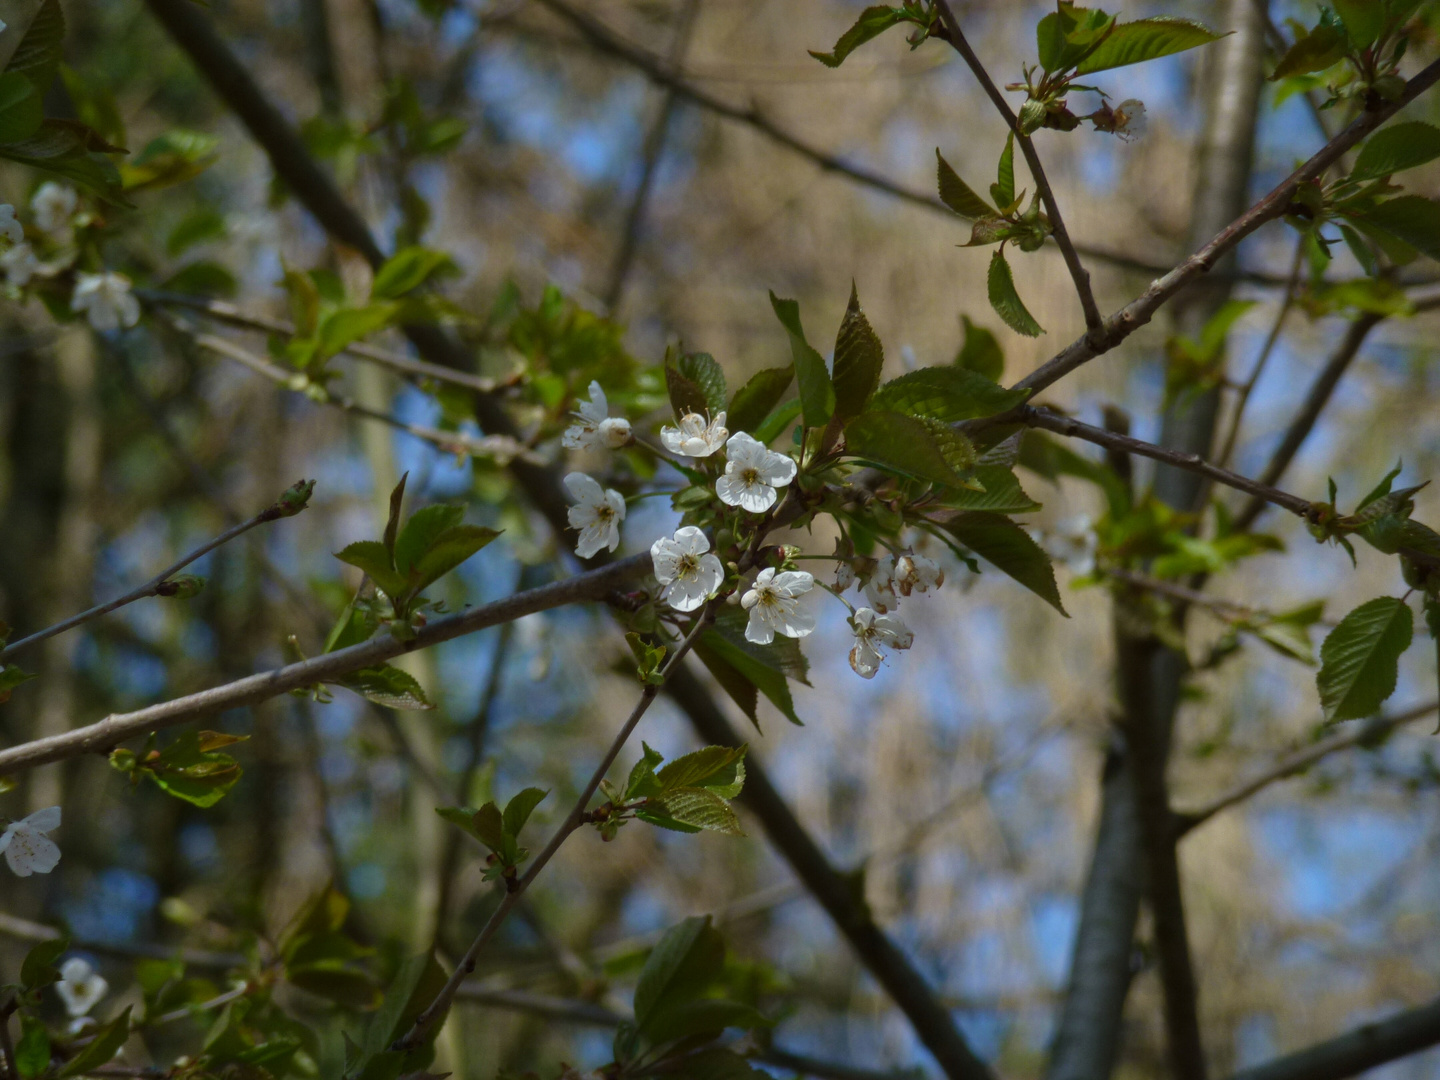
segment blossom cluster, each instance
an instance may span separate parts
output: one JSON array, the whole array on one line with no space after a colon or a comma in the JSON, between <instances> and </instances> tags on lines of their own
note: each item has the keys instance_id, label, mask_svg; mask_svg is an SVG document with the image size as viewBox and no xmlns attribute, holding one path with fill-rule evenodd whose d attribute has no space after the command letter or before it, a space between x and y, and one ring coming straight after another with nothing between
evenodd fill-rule
<instances>
[{"instance_id":1,"label":"blossom cluster","mask_svg":"<svg viewBox=\"0 0 1440 1080\"><path fill-rule=\"evenodd\" d=\"M712 467L714 496L743 523L745 515L766 516L799 473L795 459L772 450L746 432L728 433L724 411L710 417L690 413L660 430L660 443L670 454L697 461L724 453L724 471ZM939 589L945 572L933 561L919 554L903 553L882 560L846 559L839 561L835 587L821 586L838 597L858 580L869 605L853 610L850 622L855 640L849 657L852 668L867 680L877 673L887 652L909 649L915 636L894 612L900 597ZM748 614L745 638L758 646L772 644L777 635L798 639L813 633L817 621L805 598L817 585L814 575L805 571L766 566L747 582L733 561L728 570L738 575L727 595ZM703 529L685 524L671 536L655 540L650 548L659 601L680 613L694 612L726 590L728 572ZM581 471L566 475L565 485L576 502L569 510L569 524L580 533L575 551L582 559L618 549L627 506L624 496ZM581 402L561 443L568 448L591 450L622 447L634 439L628 421L611 417L603 390L592 381L589 402Z\"/></svg>"},{"instance_id":2,"label":"blossom cluster","mask_svg":"<svg viewBox=\"0 0 1440 1080\"><path fill-rule=\"evenodd\" d=\"M0 204L0 271L10 289L24 289L35 277L54 278L70 269L80 256L74 245L74 233L79 211L78 195L72 187L49 180L38 187L30 202L34 242L29 238L12 204ZM114 271L75 271L70 310L85 317L94 330L107 332L134 326L139 321L140 309L128 278ZM52 251L52 257L43 262L36 250L35 242Z\"/></svg>"}]
</instances>

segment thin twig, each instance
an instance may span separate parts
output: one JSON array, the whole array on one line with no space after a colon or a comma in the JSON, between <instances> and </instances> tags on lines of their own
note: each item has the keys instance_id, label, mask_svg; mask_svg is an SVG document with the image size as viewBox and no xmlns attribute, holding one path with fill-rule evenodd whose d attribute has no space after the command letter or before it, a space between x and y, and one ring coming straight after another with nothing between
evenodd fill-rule
<instances>
[{"instance_id":1,"label":"thin twig","mask_svg":"<svg viewBox=\"0 0 1440 1080\"><path fill-rule=\"evenodd\" d=\"M74 949L131 959L147 959L178 960L188 966L219 970L241 967L247 963L246 955L239 953L218 952L184 947L173 947L155 944L123 943L79 938L70 940ZM65 936L59 929L0 912L0 933L18 940L36 943L58 939Z\"/></svg>"},{"instance_id":2,"label":"thin twig","mask_svg":"<svg viewBox=\"0 0 1440 1080\"><path fill-rule=\"evenodd\" d=\"M398 1052L408 1051L421 1044L449 1007L464 980L474 973L479 954L493 937L528 888L567 839L583 825L586 807L637 725L658 695L662 687L701 634L714 621L716 600L706 605L687 635L669 657L660 673L660 683L645 685L639 700L564 820L525 874L507 886L506 893L437 996L416 1018L409 1030L392 1044L391 1049Z\"/></svg>"},{"instance_id":3,"label":"thin twig","mask_svg":"<svg viewBox=\"0 0 1440 1080\"><path fill-rule=\"evenodd\" d=\"M0 661L27 646L52 637L142 599L159 595L170 578L205 555L260 525L287 516L288 510L278 501L250 518L233 526L200 546L146 582L112 601L95 606L0 649Z\"/></svg>"},{"instance_id":4,"label":"thin twig","mask_svg":"<svg viewBox=\"0 0 1440 1080\"><path fill-rule=\"evenodd\" d=\"M1100 340L1104 321L1093 294L1089 277L1070 238L1039 156L1030 137L1021 130L1017 117L969 44L947 0L936 0L936 9L947 32L947 40L960 55L1010 128L1024 156L1050 220L1053 236L1063 256L1078 295L1088 330Z\"/></svg>"}]
</instances>

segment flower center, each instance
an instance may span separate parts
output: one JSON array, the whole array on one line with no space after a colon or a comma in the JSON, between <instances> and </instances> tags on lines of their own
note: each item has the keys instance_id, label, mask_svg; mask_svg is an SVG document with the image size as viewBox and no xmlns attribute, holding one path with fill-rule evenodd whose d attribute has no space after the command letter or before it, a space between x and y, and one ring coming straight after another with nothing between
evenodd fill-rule
<instances>
[{"instance_id":1,"label":"flower center","mask_svg":"<svg viewBox=\"0 0 1440 1080\"><path fill-rule=\"evenodd\" d=\"M692 554L685 554L679 560L677 566L677 576L683 578L694 576L698 573L698 559Z\"/></svg>"},{"instance_id":2,"label":"flower center","mask_svg":"<svg viewBox=\"0 0 1440 1080\"><path fill-rule=\"evenodd\" d=\"M746 468L741 471L741 480L747 486L753 486L760 484L760 477L757 469L751 468Z\"/></svg>"},{"instance_id":3,"label":"flower center","mask_svg":"<svg viewBox=\"0 0 1440 1080\"><path fill-rule=\"evenodd\" d=\"M614 517L614 509L607 504L603 504L596 507L596 522L607 523Z\"/></svg>"}]
</instances>

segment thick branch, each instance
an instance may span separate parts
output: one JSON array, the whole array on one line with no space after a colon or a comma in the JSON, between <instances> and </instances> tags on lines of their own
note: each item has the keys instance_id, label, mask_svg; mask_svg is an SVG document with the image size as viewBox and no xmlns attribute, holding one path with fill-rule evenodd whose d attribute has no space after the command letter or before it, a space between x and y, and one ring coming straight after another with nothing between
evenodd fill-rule
<instances>
[{"instance_id":1,"label":"thick branch","mask_svg":"<svg viewBox=\"0 0 1440 1080\"><path fill-rule=\"evenodd\" d=\"M1103 320L1091 288L1089 274L1084 268L1070 238L1040 159L1031 139L1020 129L1017 117L969 44L947 0L936 0L936 8L947 33L947 40L962 57L983 89L1012 131L1026 161L1050 220L1054 238L1061 251L1074 284L1089 330L1095 332L1101 329Z\"/></svg>"},{"instance_id":2,"label":"thick branch","mask_svg":"<svg viewBox=\"0 0 1440 1080\"><path fill-rule=\"evenodd\" d=\"M251 706L285 692L335 680L402 655L537 612L574 603L601 600L651 571L650 555L646 552L607 566L435 621L418 630L413 642L401 642L385 633L367 642L251 676L129 713L113 714L96 723L0 751L0 776L89 753L106 753L125 740L235 708Z\"/></svg>"},{"instance_id":3,"label":"thick branch","mask_svg":"<svg viewBox=\"0 0 1440 1080\"><path fill-rule=\"evenodd\" d=\"M1229 1080L1340 1080L1357 1075L1367 1070L1440 1044L1440 998L1425 1005L1395 1014L1384 1020L1363 1025L1345 1034L1259 1066L1243 1070L1233 1075Z\"/></svg>"}]
</instances>

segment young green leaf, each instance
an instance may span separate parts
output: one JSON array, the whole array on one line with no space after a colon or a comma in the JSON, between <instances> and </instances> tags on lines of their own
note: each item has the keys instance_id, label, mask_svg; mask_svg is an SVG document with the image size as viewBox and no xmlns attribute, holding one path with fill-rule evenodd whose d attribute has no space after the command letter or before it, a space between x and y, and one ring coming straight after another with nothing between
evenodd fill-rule
<instances>
[{"instance_id":1,"label":"young green leaf","mask_svg":"<svg viewBox=\"0 0 1440 1080\"><path fill-rule=\"evenodd\" d=\"M420 683L412 675L393 665L384 664L357 671L341 677L338 683L383 707L398 710L428 710L434 708Z\"/></svg>"},{"instance_id":2,"label":"young green leaf","mask_svg":"<svg viewBox=\"0 0 1440 1080\"><path fill-rule=\"evenodd\" d=\"M718 628L712 628L703 635L699 644L704 645L703 661L707 656L718 660L770 700L791 723L803 726L795 707L785 674L779 667L756 656L753 650L747 650ZM747 711L753 723L759 726L756 716ZM754 649L767 648L756 645Z\"/></svg>"},{"instance_id":3,"label":"young green leaf","mask_svg":"<svg viewBox=\"0 0 1440 1080\"><path fill-rule=\"evenodd\" d=\"M1215 41L1226 35L1213 32L1201 24L1180 18L1157 17L1116 24L1100 43L1077 67L1076 74L1086 75L1143 62L1189 50Z\"/></svg>"},{"instance_id":4,"label":"young green leaf","mask_svg":"<svg viewBox=\"0 0 1440 1080\"><path fill-rule=\"evenodd\" d=\"M684 788L713 786L711 781L718 777L724 785L732 782L735 764L743 760L748 748L744 745L737 747L709 746L680 757L665 765L656 775L664 794Z\"/></svg>"},{"instance_id":5,"label":"young green leaf","mask_svg":"<svg viewBox=\"0 0 1440 1080\"><path fill-rule=\"evenodd\" d=\"M963 545L1038 595L1063 615L1067 615L1059 594L1050 558L1023 528L999 514L966 511L939 522L939 526Z\"/></svg>"},{"instance_id":6,"label":"young green leaf","mask_svg":"<svg viewBox=\"0 0 1440 1080\"><path fill-rule=\"evenodd\" d=\"M1000 514L1030 513L1041 509L1042 505L1024 491L1014 473L1004 466L978 464L974 471L974 479L984 487L983 492L967 489L950 489L938 502L949 509L982 510Z\"/></svg>"},{"instance_id":7,"label":"young green leaf","mask_svg":"<svg viewBox=\"0 0 1440 1080\"><path fill-rule=\"evenodd\" d=\"M698 411L703 415L707 413L712 417L725 410L727 390L725 376L719 363L709 353L689 353L680 356L675 365L677 371L701 390L706 408Z\"/></svg>"},{"instance_id":8,"label":"young green leaf","mask_svg":"<svg viewBox=\"0 0 1440 1080\"><path fill-rule=\"evenodd\" d=\"M385 991L382 1006L369 1017L362 1046L370 1054L382 1053L408 1030L420 1013L437 998L446 981L446 973L429 952L411 957L402 964L394 979ZM427 1044L402 1057L402 1063L412 1062L416 1068L429 1062L433 1049ZM431 1041L443 1026L443 1017L431 1030Z\"/></svg>"},{"instance_id":9,"label":"young green leaf","mask_svg":"<svg viewBox=\"0 0 1440 1080\"><path fill-rule=\"evenodd\" d=\"M996 210L966 184L943 157L937 147L937 179L939 196L946 206L959 215L971 219L996 216Z\"/></svg>"},{"instance_id":10,"label":"young green leaf","mask_svg":"<svg viewBox=\"0 0 1440 1080\"><path fill-rule=\"evenodd\" d=\"M381 589L393 599L404 594L408 587L408 581L394 570L389 550L382 543L375 541L356 541L334 555L340 560L361 570Z\"/></svg>"},{"instance_id":11,"label":"young green leaf","mask_svg":"<svg viewBox=\"0 0 1440 1080\"><path fill-rule=\"evenodd\" d=\"M60 958L71 947L68 935L62 934L58 936L34 945L27 953L21 965L20 982L28 990L39 990L49 986L58 980L60 976L56 966Z\"/></svg>"},{"instance_id":12,"label":"young green leaf","mask_svg":"<svg viewBox=\"0 0 1440 1080\"><path fill-rule=\"evenodd\" d=\"M337 354L352 344L391 325L399 313L399 305L393 302L377 302L358 308L348 308L333 312L322 319L318 331L317 361L326 359Z\"/></svg>"},{"instance_id":13,"label":"young green leaf","mask_svg":"<svg viewBox=\"0 0 1440 1080\"><path fill-rule=\"evenodd\" d=\"M501 531L488 527L462 524L447 529L437 537L410 570L411 589L417 592L425 588L466 561L501 535Z\"/></svg>"},{"instance_id":14,"label":"young green leaf","mask_svg":"<svg viewBox=\"0 0 1440 1080\"><path fill-rule=\"evenodd\" d=\"M1345 34L1337 27L1322 23L1307 34L1298 38L1280 59L1269 79L1274 81L1291 76L1323 71L1344 59L1346 46Z\"/></svg>"},{"instance_id":15,"label":"young green leaf","mask_svg":"<svg viewBox=\"0 0 1440 1080\"><path fill-rule=\"evenodd\" d=\"M443 274L459 272L447 253L416 246L404 248L386 260L375 276L371 290L372 296L379 299L397 299L412 291L432 278Z\"/></svg>"},{"instance_id":16,"label":"young green leaf","mask_svg":"<svg viewBox=\"0 0 1440 1080\"><path fill-rule=\"evenodd\" d=\"M951 487L967 487L973 483L968 475L975 462L974 449L966 438L944 423L925 416L915 416L891 410L873 408L845 426L846 453L915 478Z\"/></svg>"},{"instance_id":17,"label":"young green leaf","mask_svg":"<svg viewBox=\"0 0 1440 1080\"><path fill-rule=\"evenodd\" d=\"M754 431L753 435L759 442L768 445L785 432L802 414L802 401L797 397L774 409Z\"/></svg>"},{"instance_id":18,"label":"young green leaf","mask_svg":"<svg viewBox=\"0 0 1440 1080\"><path fill-rule=\"evenodd\" d=\"M1440 261L1440 203L1415 195L1405 195L1383 202L1366 212L1351 218L1358 225L1367 225L1386 233L1433 259Z\"/></svg>"},{"instance_id":19,"label":"young green leaf","mask_svg":"<svg viewBox=\"0 0 1440 1080\"><path fill-rule=\"evenodd\" d=\"M758 427L780 402L792 383L794 376L794 366L763 369L752 376L735 394L729 403L726 424L731 432L744 431L753 435Z\"/></svg>"},{"instance_id":20,"label":"young green leaf","mask_svg":"<svg viewBox=\"0 0 1440 1080\"><path fill-rule=\"evenodd\" d=\"M1316 678L1326 721L1332 722L1364 718L1374 714L1395 689L1398 673L1398 660L1412 642L1413 616L1408 606L1397 598L1381 597L1364 604L1347 614L1327 637L1321 647L1322 666Z\"/></svg>"},{"instance_id":21,"label":"young green leaf","mask_svg":"<svg viewBox=\"0 0 1440 1080\"><path fill-rule=\"evenodd\" d=\"M989 300L996 313L1016 332L1026 336L1035 337L1045 332L1027 309L1016 291L1011 271L1002 251L998 250L993 254L987 278Z\"/></svg>"},{"instance_id":22,"label":"young green leaf","mask_svg":"<svg viewBox=\"0 0 1440 1080\"><path fill-rule=\"evenodd\" d=\"M127 1006L114 1020L98 1029L87 1044L67 1062L57 1075L57 1080L63 1080L67 1078L85 1076L103 1065L108 1064L129 1038L131 1006Z\"/></svg>"},{"instance_id":23,"label":"young green leaf","mask_svg":"<svg viewBox=\"0 0 1440 1080\"><path fill-rule=\"evenodd\" d=\"M854 50L892 27L905 21L905 12L901 9L883 5L876 5L865 9L854 24L841 35L830 53L807 50L811 56L830 68L838 68Z\"/></svg>"},{"instance_id":24,"label":"young green leaf","mask_svg":"<svg viewBox=\"0 0 1440 1080\"><path fill-rule=\"evenodd\" d=\"M797 301L778 298L771 291L770 298L773 309L789 336L805 427L824 427L834 412L835 404L835 390L824 359L806 340L800 320L799 307Z\"/></svg>"},{"instance_id":25,"label":"young green leaf","mask_svg":"<svg viewBox=\"0 0 1440 1080\"><path fill-rule=\"evenodd\" d=\"M1421 121L1409 121L1391 125L1375 133L1361 146L1350 180L1372 180L1423 165L1440 156L1440 128Z\"/></svg>"},{"instance_id":26,"label":"young green leaf","mask_svg":"<svg viewBox=\"0 0 1440 1080\"><path fill-rule=\"evenodd\" d=\"M1007 207L1015 202L1014 145L1014 131L1007 136L1006 143L998 162L996 183L991 187L991 194L998 207Z\"/></svg>"},{"instance_id":27,"label":"young green leaf","mask_svg":"<svg viewBox=\"0 0 1440 1080\"><path fill-rule=\"evenodd\" d=\"M857 292L852 282L852 294L838 333L834 352L833 379L835 398L835 415L843 421L859 415L878 386L884 359L883 347L860 307Z\"/></svg>"},{"instance_id":28,"label":"young green leaf","mask_svg":"<svg viewBox=\"0 0 1440 1080\"><path fill-rule=\"evenodd\" d=\"M707 916L688 918L665 933L648 958L636 986L633 1005L636 1024L642 1031L661 1008L696 1000L719 975L723 967L725 945Z\"/></svg>"},{"instance_id":29,"label":"young green leaf","mask_svg":"<svg viewBox=\"0 0 1440 1080\"><path fill-rule=\"evenodd\" d=\"M647 807L636 816L661 827L672 827L670 821L698 830L714 831L733 836L743 836L738 817L727 801L711 790L704 788L683 788L666 794L662 799L663 813Z\"/></svg>"},{"instance_id":30,"label":"young green leaf","mask_svg":"<svg viewBox=\"0 0 1440 1080\"><path fill-rule=\"evenodd\" d=\"M507 804L502 816L502 821L505 832L512 839L517 838L534 810L548 795L548 790L531 787L520 790Z\"/></svg>"},{"instance_id":31,"label":"young green leaf","mask_svg":"<svg viewBox=\"0 0 1440 1080\"><path fill-rule=\"evenodd\" d=\"M26 1014L21 1015L22 1034L15 1046L15 1066L22 1080L31 1080L45 1071L49 1067L51 1050L48 1032L44 1024Z\"/></svg>"},{"instance_id":32,"label":"young green leaf","mask_svg":"<svg viewBox=\"0 0 1440 1080\"><path fill-rule=\"evenodd\" d=\"M464 507L442 504L436 504L418 509L408 520L395 539L393 551L395 569L402 576L410 577L415 565L443 533L460 523L464 515Z\"/></svg>"},{"instance_id":33,"label":"young green leaf","mask_svg":"<svg viewBox=\"0 0 1440 1080\"><path fill-rule=\"evenodd\" d=\"M1387 4L1379 0L1334 0L1334 7L1342 22L1353 46L1360 50L1366 49L1375 43L1384 28Z\"/></svg>"},{"instance_id":34,"label":"young green leaf","mask_svg":"<svg viewBox=\"0 0 1440 1080\"><path fill-rule=\"evenodd\" d=\"M659 783L655 776L655 770L663 761L663 756L642 741L643 756L632 768L622 794L623 800L628 801L638 798L646 798L659 795L661 791Z\"/></svg>"},{"instance_id":35,"label":"young green leaf","mask_svg":"<svg viewBox=\"0 0 1440 1080\"><path fill-rule=\"evenodd\" d=\"M871 407L877 410L889 410L915 416L925 416L947 423L1003 413L1024 402L1029 395L1028 391L1007 389L977 373L962 367L948 366L919 369L905 374L881 386L872 400Z\"/></svg>"},{"instance_id":36,"label":"young green leaf","mask_svg":"<svg viewBox=\"0 0 1440 1080\"><path fill-rule=\"evenodd\" d=\"M964 337L962 346L954 360L955 365L975 372L997 384L1003 375L1004 365L1003 351L993 332L972 322L968 316L961 315Z\"/></svg>"}]
</instances>

